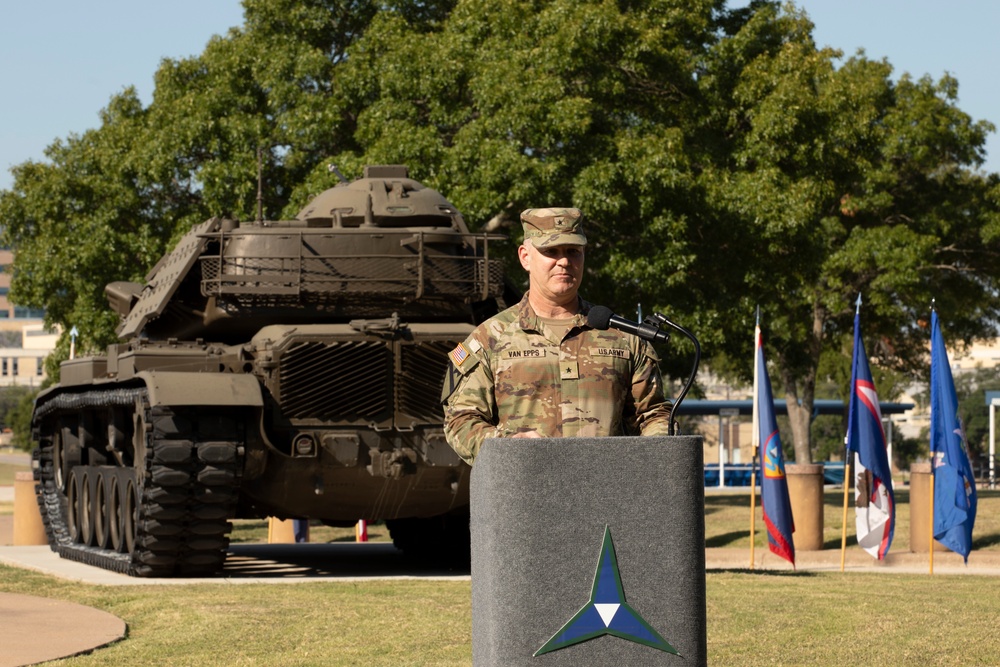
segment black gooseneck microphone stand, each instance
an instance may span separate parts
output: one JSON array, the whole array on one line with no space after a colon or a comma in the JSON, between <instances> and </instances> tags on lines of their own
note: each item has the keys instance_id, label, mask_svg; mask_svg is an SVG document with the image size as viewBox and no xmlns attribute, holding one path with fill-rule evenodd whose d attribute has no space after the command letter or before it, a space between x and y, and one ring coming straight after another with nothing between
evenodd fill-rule
<instances>
[{"instance_id":1,"label":"black gooseneck microphone stand","mask_svg":"<svg viewBox=\"0 0 1000 667\"><path fill-rule=\"evenodd\" d=\"M677 410L693 384L700 364L700 344L696 337L686 328L671 321L662 314L654 312L644 319L644 324L651 325L658 328L662 325L666 325L680 333L692 341L695 349L694 361L690 375L679 394L675 400L672 408L669 429L669 435L675 435L677 423L673 415L677 415Z\"/></svg>"}]
</instances>

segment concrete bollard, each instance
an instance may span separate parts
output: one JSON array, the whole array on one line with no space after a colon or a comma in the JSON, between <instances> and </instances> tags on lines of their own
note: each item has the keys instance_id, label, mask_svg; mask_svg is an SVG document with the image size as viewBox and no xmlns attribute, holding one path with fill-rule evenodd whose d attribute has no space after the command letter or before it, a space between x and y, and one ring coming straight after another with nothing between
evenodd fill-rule
<instances>
[{"instance_id":1,"label":"concrete bollard","mask_svg":"<svg viewBox=\"0 0 1000 667\"><path fill-rule=\"evenodd\" d=\"M823 550L824 509L823 500L823 464L811 464L786 464L785 468L794 526L793 542L796 550L808 551Z\"/></svg>"},{"instance_id":2,"label":"concrete bollard","mask_svg":"<svg viewBox=\"0 0 1000 667\"><path fill-rule=\"evenodd\" d=\"M13 546L44 545L48 543L45 529L41 516L35 493L35 480L32 472L15 472L14 497L13 538Z\"/></svg>"},{"instance_id":3,"label":"concrete bollard","mask_svg":"<svg viewBox=\"0 0 1000 667\"><path fill-rule=\"evenodd\" d=\"M931 464L927 462L910 464L910 493L909 498L910 520L910 551L916 553L927 553L930 533L930 504ZM936 552L945 552L951 550L935 540L934 547Z\"/></svg>"},{"instance_id":4,"label":"concrete bollard","mask_svg":"<svg viewBox=\"0 0 1000 667\"><path fill-rule=\"evenodd\" d=\"M268 530L268 543L272 544L279 543L296 543L294 525L294 520L290 519L282 520L275 517L269 517Z\"/></svg>"}]
</instances>

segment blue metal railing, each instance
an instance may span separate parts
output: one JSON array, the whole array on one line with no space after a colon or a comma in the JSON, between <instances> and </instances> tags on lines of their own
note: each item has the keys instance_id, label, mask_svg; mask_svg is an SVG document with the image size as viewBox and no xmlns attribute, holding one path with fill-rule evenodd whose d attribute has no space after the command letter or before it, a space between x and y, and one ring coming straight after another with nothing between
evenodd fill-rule
<instances>
[{"instance_id":1,"label":"blue metal railing","mask_svg":"<svg viewBox=\"0 0 1000 667\"><path fill-rule=\"evenodd\" d=\"M747 463L739 464L726 463L724 467L724 487L749 487L751 482L751 470L752 464ZM824 484L841 485L844 480L844 462L824 462ZM704 464L704 482L706 488L719 487L719 464ZM756 486L760 485L759 474Z\"/></svg>"}]
</instances>

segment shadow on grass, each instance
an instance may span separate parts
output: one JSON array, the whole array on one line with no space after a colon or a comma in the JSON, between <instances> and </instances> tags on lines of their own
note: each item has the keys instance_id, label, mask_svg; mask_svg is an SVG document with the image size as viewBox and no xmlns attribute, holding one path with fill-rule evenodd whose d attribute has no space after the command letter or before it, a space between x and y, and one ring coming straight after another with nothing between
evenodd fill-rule
<instances>
[{"instance_id":1,"label":"shadow on grass","mask_svg":"<svg viewBox=\"0 0 1000 667\"><path fill-rule=\"evenodd\" d=\"M707 572L711 574L721 573L772 577L782 577L805 578L816 577L817 573L809 571L785 570L773 570L741 568L727 568L723 569L712 569Z\"/></svg>"},{"instance_id":2,"label":"shadow on grass","mask_svg":"<svg viewBox=\"0 0 1000 667\"><path fill-rule=\"evenodd\" d=\"M834 549L839 551L842 543L842 537L838 536L837 538L825 540L823 544L823 550L829 550ZM846 546L849 548L853 546L857 546L857 542L856 535L850 533L847 535Z\"/></svg>"},{"instance_id":3,"label":"shadow on grass","mask_svg":"<svg viewBox=\"0 0 1000 667\"><path fill-rule=\"evenodd\" d=\"M706 495L704 512L705 516L730 508L745 508L749 509L749 489L747 494Z\"/></svg>"},{"instance_id":4,"label":"shadow on grass","mask_svg":"<svg viewBox=\"0 0 1000 667\"><path fill-rule=\"evenodd\" d=\"M843 489L824 492L824 507L839 510L843 508ZM893 495L896 506L908 505L910 500L910 492L908 488L904 487L900 488L894 488ZM850 511L854 512L855 492L852 488L848 493L848 506Z\"/></svg>"},{"instance_id":5,"label":"shadow on grass","mask_svg":"<svg viewBox=\"0 0 1000 667\"><path fill-rule=\"evenodd\" d=\"M710 537L705 540L705 547L710 548L725 547L742 539L749 539L749 530L745 531L734 531Z\"/></svg>"},{"instance_id":6,"label":"shadow on grass","mask_svg":"<svg viewBox=\"0 0 1000 667\"><path fill-rule=\"evenodd\" d=\"M1000 544L1000 535L996 534L991 534L978 537L973 539L972 546L972 550L982 549Z\"/></svg>"},{"instance_id":7,"label":"shadow on grass","mask_svg":"<svg viewBox=\"0 0 1000 667\"><path fill-rule=\"evenodd\" d=\"M749 507L749 488L745 494L706 495L705 500L705 504L706 508L714 506L721 507L740 507L744 506Z\"/></svg>"}]
</instances>

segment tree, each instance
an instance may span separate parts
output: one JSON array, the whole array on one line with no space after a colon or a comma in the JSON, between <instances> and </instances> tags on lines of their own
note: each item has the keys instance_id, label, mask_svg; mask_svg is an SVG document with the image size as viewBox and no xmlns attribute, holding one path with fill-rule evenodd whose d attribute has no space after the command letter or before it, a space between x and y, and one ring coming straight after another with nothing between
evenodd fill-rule
<instances>
[{"instance_id":1,"label":"tree","mask_svg":"<svg viewBox=\"0 0 1000 667\"><path fill-rule=\"evenodd\" d=\"M102 113L102 127L51 145L45 152L51 163L28 162L14 168L15 189L0 194L0 220L3 226L3 243L17 249L11 277L11 298L20 304L46 308L46 324L61 323L67 332L73 324L81 333L81 350L99 351L115 340L113 330L118 318L108 309L103 290L105 284L114 280L138 280L160 255L171 228L169 216L149 197L143 178L126 157L137 135L141 134L146 114L132 88L115 97ZM49 367L49 376L58 376L58 367ZM68 347L68 335L63 335L62 347Z\"/></svg>"},{"instance_id":2,"label":"tree","mask_svg":"<svg viewBox=\"0 0 1000 667\"><path fill-rule=\"evenodd\" d=\"M13 433L12 444L16 447L23 450L30 450L32 446L31 429L31 420L34 404L34 400L39 390L23 386L13 386L0 390L0 417L4 426L10 428Z\"/></svg>"},{"instance_id":3,"label":"tree","mask_svg":"<svg viewBox=\"0 0 1000 667\"><path fill-rule=\"evenodd\" d=\"M986 391L1000 391L1000 380L995 369L978 367L976 368L955 372L954 379L956 394L958 401L958 410L971 458L988 457L989 439L989 407L985 399ZM929 400L929 390L918 394L917 398L926 404ZM929 432L926 428L921 438L926 443L929 437Z\"/></svg>"},{"instance_id":4,"label":"tree","mask_svg":"<svg viewBox=\"0 0 1000 667\"><path fill-rule=\"evenodd\" d=\"M788 399L797 461L811 459L809 426L822 352L851 332L856 294L865 294L863 321L870 352L884 368L910 374L925 360L927 333L916 324L934 299L956 340L992 335L1000 310L995 284L1000 268L1000 176L978 173L989 123L975 122L958 108L956 80L892 79L890 63L815 47L810 20L795 8L764 0L730 11L723 0L540 0L454 1L246 0L246 25L212 41L201 56L160 65L153 103L144 110L130 91L113 99L98 129L50 148L50 165L28 163L18 168L13 192L0 194L0 215L7 241L18 249L13 297L28 305L49 307L51 321L80 327L82 345L98 348L114 337L100 291L115 266L117 279L134 278L155 261L169 239L211 215L257 216L257 150L264 150L263 216L287 216L331 184L330 163L353 178L364 163L407 163L416 178L448 195L475 229L496 220L518 238L517 211L540 205L578 205L589 217L587 298L631 313L637 300L690 326L714 364L748 378L753 312L760 304L768 353ZM112 231L113 254L96 267L101 249L70 250L71 239L106 239ZM688 369L683 340L665 358L667 372L682 377ZM42 253L54 243L65 246L54 269Z\"/></svg>"},{"instance_id":5,"label":"tree","mask_svg":"<svg viewBox=\"0 0 1000 667\"><path fill-rule=\"evenodd\" d=\"M292 189L334 145L350 141L351 125L330 115L329 92L332 69L379 9L394 4L343 0L246 0L246 26L210 42L201 56L182 60L165 59L157 72L153 104L144 109L133 88L113 97L101 115L101 127L54 143L46 151L47 162L27 162L14 168L14 188L0 193L0 220L3 244L16 249L10 298L17 303L46 309L46 324L61 324L65 332L77 326L81 353L98 352L118 338L113 334L119 318L108 308L103 286L115 280L140 281L175 239L212 215L247 218L256 216L257 148L267 152L265 212L275 216L287 206ZM450 3L398 2L399 10L419 21L433 21ZM68 357L69 335L64 333L46 368L50 377L58 378L58 360Z\"/></svg>"},{"instance_id":6,"label":"tree","mask_svg":"<svg viewBox=\"0 0 1000 667\"><path fill-rule=\"evenodd\" d=\"M870 351L884 367L912 374L927 362L926 315L935 296L943 317L961 339L994 335L1000 304L994 285L998 275L998 176L979 173L989 122L974 122L956 106L958 83L948 76L937 82L905 76L893 84L890 65L856 55L835 68L840 52L815 49L806 15L765 5L737 32L719 42L706 61L705 94L718 101L706 125L709 164L698 181L708 190L715 215L731 232L733 250L718 273L700 275L698 295L707 302L720 302L716 352L740 359L755 306L761 304L766 340L787 397L797 460L810 460L809 426L822 350L852 331L855 297L865 293L862 320Z\"/></svg>"},{"instance_id":7,"label":"tree","mask_svg":"<svg viewBox=\"0 0 1000 667\"><path fill-rule=\"evenodd\" d=\"M646 2L637 7L555 2L540 5L510 2L488 9L461 2L439 31L417 32L393 15L381 15L352 49L335 85L341 99L357 101L358 137L367 159L410 162L429 181L445 190L476 221L541 202L571 202L591 214L595 242L589 249L588 296L630 311L637 292L646 305L682 313L699 334L709 355L743 360L756 304L764 306L767 340L788 400L797 460L811 460L809 429L820 358L824 348L851 331L856 294L866 292L864 323L872 352L885 369L913 373L926 358L926 334L915 323L936 295L967 338L992 334L1000 304L991 288L997 269L997 178L977 173L990 123L974 122L956 106L957 88L953 78L891 81L892 66L857 55L837 66L841 53L815 47L806 15L759 2L742 12L724 12L721 3L688 4L681 22L668 2ZM512 25L534 38L517 40Z\"/></svg>"},{"instance_id":8,"label":"tree","mask_svg":"<svg viewBox=\"0 0 1000 667\"><path fill-rule=\"evenodd\" d=\"M437 31L419 31L391 13L378 16L366 34L352 48L334 83L335 98L347 105L344 113L358 120L356 137L365 153L342 152L333 161L353 166L366 161L406 162L419 179L445 192L475 226L497 217L511 224L521 209L543 205L575 205L587 212L591 240L585 289L588 298L631 312L638 291L647 307L656 304L651 295L694 314L691 301L673 304L675 293L683 293L699 229L695 224L707 208L696 185L688 141L693 120L704 114L696 83L696 66L715 36L723 2L710 1L678 3L670 1L626 3L552 1L543 3L506 0L496 3L460 3ZM512 236L519 237L519 225L510 224ZM522 273L512 262L512 276Z\"/></svg>"}]
</instances>

